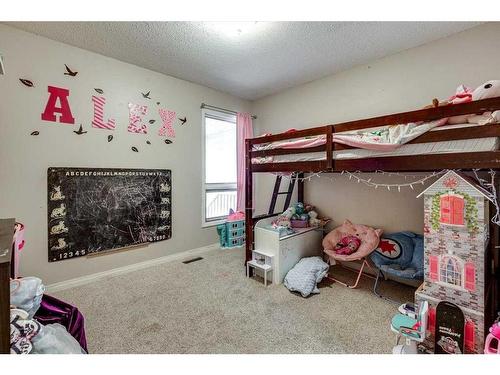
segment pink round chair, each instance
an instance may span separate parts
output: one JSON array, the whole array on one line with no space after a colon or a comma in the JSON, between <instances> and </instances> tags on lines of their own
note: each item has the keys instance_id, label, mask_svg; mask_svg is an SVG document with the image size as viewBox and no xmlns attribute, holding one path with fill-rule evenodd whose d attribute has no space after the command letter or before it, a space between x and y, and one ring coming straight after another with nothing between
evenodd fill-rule
<instances>
[{"instance_id":1,"label":"pink round chair","mask_svg":"<svg viewBox=\"0 0 500 375\"><path fill-rule=\"evenodd\" d=\"M382 231L381 229L374 229L365 225L353 224L348 219L342 225L334 229L325 236L323 243L324 253L328 256L328 260L331 265L344 262L362 262L354 284L350 285L335 278L329 274L327 278L339 283L350 288L356 288L362 275L373 278L375 277L362 272L365 266L373 270L366 258L377 248ZM335 247L344 236L353 235L361 239L361 244L355 252L349 255L342 255L338 254L334 251Z\"/></svg>"}]
</instances>

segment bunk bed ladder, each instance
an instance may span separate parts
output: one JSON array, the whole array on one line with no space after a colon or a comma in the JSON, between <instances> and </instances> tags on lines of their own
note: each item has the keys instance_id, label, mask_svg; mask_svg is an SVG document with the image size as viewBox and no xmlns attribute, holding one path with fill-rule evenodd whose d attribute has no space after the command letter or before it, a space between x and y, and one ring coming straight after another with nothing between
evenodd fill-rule
<instances>
[{"instance_id":1,"label":"bunk bed ladder","mask_svg":"<svg viewBox=\"0 0 500 375\"><path fill-rule=\"evenodd\" d=\"M283 210L284 211L287 209L290 203L295 184L297 176L294 172L290 177L289 185L288 190L284 191L279 191L281 186L282 176L278 175L276 178L272 196L268 212L269 216L270 215L274 214L275 206L277 201L278 195L286 194Z\"/></svg>"}]
</instances>

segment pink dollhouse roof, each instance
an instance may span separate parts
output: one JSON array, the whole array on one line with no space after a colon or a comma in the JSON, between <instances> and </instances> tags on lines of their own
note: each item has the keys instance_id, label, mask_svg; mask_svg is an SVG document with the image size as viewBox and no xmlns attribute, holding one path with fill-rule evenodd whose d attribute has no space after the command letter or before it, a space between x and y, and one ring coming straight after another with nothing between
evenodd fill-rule
<instances>
[{"instance_id":1,"label":"pink dollhouse roof","mask_svg":"<svg viewBox=\"0 0 500 375\"><path fill-rule=\"evenodd\" d=\"M427 192L434 185L439 182L447 178L452 174L456 176L472 187L476 190L487 199L492 202L493 201L490 196L491 195L487 190L480 186L478 182L473 178L462 173L450 170L419 194L417 197L418 198Z\"/></svg>"}]
</instances>

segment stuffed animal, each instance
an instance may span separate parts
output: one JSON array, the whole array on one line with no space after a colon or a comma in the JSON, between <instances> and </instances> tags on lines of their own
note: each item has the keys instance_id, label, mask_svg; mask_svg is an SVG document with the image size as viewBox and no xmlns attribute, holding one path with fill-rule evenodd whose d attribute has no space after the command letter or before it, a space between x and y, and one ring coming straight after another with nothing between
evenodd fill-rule
<instances>
[{"instance_id":1,"label":"stuffed animal","mask_svg":"<svg viewBox=\"0 0 500 375\"><path fill-rule=\"evenodd\" d=\"M348 235L341 238L341 239L336 245L334 249L335 253L342 255L349 255L353 253L358 249L361 244L361 242L360 238L354 235Z\"/></svg>"},{"instance_id":2,"label":"stuffed animal","mask_svg":"<svg viewBox=\"0 0 500 375\"><path fill-rule=\"evenodd\" d=\"M455 94L446 101L440 102L436 99L433 100L432 107L454 104L458 104L500 96L500 80L489 80L473 90L463 85L458 87ZM492 113L488 112L478 115L471 114L465 115L455 116L445 119L447 124L459 124L468 123L481 125L500 122L500 111L496 111Z\"/></svg>"},{"instance_id":3,"label":"stuffed animal","mask_svg":"<svg viewBox=\"0 0 500 375\"><path fill-rule=\"evenodd\" d=\"M343 237L351 236L355 236L360 239L362 248L357 250L364 251L365 247L372 249L376 248L379 242L379 238L383 232L382 229L374 229L365 225L355 224L346 219L340 227L336 228L327 234L323 240L322 244L325 251L334 251L337 245Z\"/></svg>"},{"instance_id":4,"label":"stuffed animal","mask_svg":"<svg viewBox=\"0 0 500 375\"><path fill-rule=\"evenodd\" d=\"M309 212L309 225L312 227L317 227L321 225L321 221L322 220L318 219L318 215L316 211L312 210L310 211Z\"/></svg>"},{"instance_id":5,"label":"stuffed animal","mask_svg":"<svg viewBox=\"0 0 500 375\"><path fill-rule=\"evenodd\" d=\"M304 206L304 204L300 202L297 202L294 206L295 210L295 214L299 216L305 213Z\"/></svg>"},{"instance_id":6,"label":"stuffed animal","mask_svg":"<svg viewBox=\"0 0 500 375\"><path fill-rule=\"evenodd\" d=\"M291 219L286 216L282 215L281 215L277 217L277 219L272 222L272 224L273 228L277 228L281 227L286 228L291 228Z\"/></svg>"}]
</instances>

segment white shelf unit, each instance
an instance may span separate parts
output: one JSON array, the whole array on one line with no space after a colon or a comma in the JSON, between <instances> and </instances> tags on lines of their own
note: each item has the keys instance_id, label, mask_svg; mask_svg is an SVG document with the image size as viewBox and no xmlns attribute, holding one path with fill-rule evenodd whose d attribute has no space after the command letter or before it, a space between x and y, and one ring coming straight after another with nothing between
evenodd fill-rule
<instances>
[{"instance_id":1,"label":"white shelf unit","mask_svg":"<svg viewBox=\"0 0 500 375\"><path fill-rule=\"evenodd\" d=\"M265 254L272 257L272 280L273 284L281 284L289 270L295 266L301 258L312 256L321 256L322 252L322 232L314 228L293 228L296 232L292 234L280 237L279 232L274 230L269 227L274 219L274 218L261 219L256 223L254 232L256 253Z\"/></svg>"}]
</instances>

